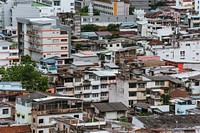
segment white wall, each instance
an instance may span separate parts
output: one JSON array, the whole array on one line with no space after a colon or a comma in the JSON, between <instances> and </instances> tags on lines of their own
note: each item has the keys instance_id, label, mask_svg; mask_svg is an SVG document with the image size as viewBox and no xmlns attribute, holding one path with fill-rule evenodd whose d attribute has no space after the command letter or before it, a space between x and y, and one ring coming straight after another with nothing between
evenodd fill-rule
<instances>
[{"instance_id":1,"label":"white wall","mask_svg":"<svg viewBox=\"0 0 200 133\"><path fill-rule=\"evenodd\" d=\"M31 107L27 107L19 104L17 102L15 107L16 109L15 120L17 124L23 124L27 123L31 124L32 120L31 109ZM25 117L23 120L22 115L26 116ZM20 117L17 116L18 112L20 115Z\"/></svg>"},{"instance_id":2,"label":"white wall","mask_svg":"<svg viewBox=\"0 0 200 133\"><path fill-rule=\"evenodd\" d=\"M0 107L0 118L10 118L11 116L11 107ZM3 109L8 109L8 114L3 114Z\"/></svg>"}]
</instances>

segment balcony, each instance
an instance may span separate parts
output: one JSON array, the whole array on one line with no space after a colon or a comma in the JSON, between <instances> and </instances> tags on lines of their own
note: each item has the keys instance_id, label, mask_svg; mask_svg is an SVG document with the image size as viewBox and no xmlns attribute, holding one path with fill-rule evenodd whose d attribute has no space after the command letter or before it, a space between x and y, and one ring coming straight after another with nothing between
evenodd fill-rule
<instances>
[{"instance_id":1,"label":"balcony","mask_svg":"<svg viewBox=\"0 0 200 133\"><path fill-rule=\"evenodd\" d=\"M74 87L73 82L69 83L64 83L64 86L68 88L73 88Z\"/></svg>"},{"instance_id":2,"label":"balcony","mask_svg":"<svg viewBox=\"0 0 200 133\"><path fill-rule=\"evenodd\" d=\"M140 100L146 100L146 96L137 96L137 99Z\"/></svg>"},{"instance_id":3,"label":"balcony","mask_svg":"<svg viewBox=\"0 0 200 133\"><path fill-rule=\"evenodd\" d=\"M155 95L151 94L150 97L153 99L161 99L161 96L159 95Z\"/></svg>"},{"instance_id":4,"label":"balcony","mask_svg":"<svg viewBox=\"0 0 200 133\"><path fill-rule=\"evenodd\" d=\"M84 80L83 83L84 86L89 85L91 85L91 81L88 80Z\"/></svg>"},{"instance_id":5,"label":"balcony","mask_svg":"<svg viewBox=\"0 0 200 133\"><path fill-rule=\"evenodd\" d=\"M57 114L62 113L60 114L65 113L75 113L82 112L82 108L70 108L72 109L69 108L67 109L59 109L45 110L42 111L32 110L32 114L35 115L40 115L53 114Z\"/></svg>"}]
</instances>

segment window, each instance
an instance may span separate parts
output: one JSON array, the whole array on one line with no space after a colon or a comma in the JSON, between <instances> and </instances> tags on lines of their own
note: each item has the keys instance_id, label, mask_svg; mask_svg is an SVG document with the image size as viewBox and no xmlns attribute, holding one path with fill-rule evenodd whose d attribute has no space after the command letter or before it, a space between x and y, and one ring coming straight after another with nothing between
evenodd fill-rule
<instances>
[{"instance_id":1,"label":"window","mask_svg":"<svg viewBox=\"0 0 200 133\"><path fill-rule=\"evenodd\" d=\"M33 133L35 133L35 130L33 128Z\"/></svg>"},{"instance_id":2,"label":"window","mask_svg":"<svg viewBox=\"0 0 200 133\"><path fill-rule=\"evenodd\" d=\"M196 55L199 55L199 53L196 53Z\"/></svg>"},{"instance_id":3,"label":"window","mask_svg":"<svg viewBox=\"0 0 200 133\"><path fill-rule=\"evenodd\" d=\"M190 46L190 44L186 44L186 46Z\"/></svg>"},{"instance_id":4,"label":"window","mask_svg":"<svg viewBox=\"0 0 200 133\"><path fill-rule=\"evenodd\" d=\"M96 86L92 86L93 91L94 90L96 90L100 87Z\"/></svg>"},{"instance_id":5,"label":"window","mask_svg":"<svg viewBox=\"0 0 200 133\"><path fill-rule=\"evenodd\" d=\"M132 91L129 92L129 97L136 96L136 92Z\"/></svg>"},{"instance_id":6,"label":"window","mask_svg":"<svg viewBox=\"0 0 200 133\"><path fill-rule=\"evenodd\" d=\"M25 117L26 116L22 115L22 119L25 119Z\"/></svg>"},{"instance_id":7,"label":"window","mask_svg":"<svg viewBox=\"0 0 200 133\"><path fill-rule=\"evenodd\" d=\"M35 118L33 118L33 123L35 123Z\"/></svg>"},{"instance_id":8,"label":"window","mask_svg":"<svg viewBox=\"0 0 200 133\"><path fill-rule=\"evenodd\" d=\"M195 86L199 86L199 82L197 82L199 81L195 82Z\"/></svg>"},{"instance_id":9,"label":"window","mask_svg":"<svg viewBox=\"0 0 200 133\"><path fill-rule=\"evenodd\" d=\"M75 118L79 118L79 115L74 115Z\"/></svg>"},{"instance_id":10,"label":"window","mask_svg":"<svg viewBox=\"0 0 200 133\"><path fill-rule=\"evenodd\" d=\"M90 90L90 86L84 86L84 90Z\"/></svg>"},{"instance_id":11,"label":"window","mask_svg":"<svg viewBox=\"0 0 200 133\"><path fill-rule=\"evenodd\" d=\"M180 51L180 56L185 56L185 51Z\"/></svg>"},{"instance_id":12,"label":"window","mask_svg":"<svg viewBox=\"0 0 200 133\"><path fill-rule=\"evenodd\" d=\"M2 50L7 50L9 48L7 47L2 47Z\"/></svg>"},{"instance_id":13,"label":"window","mask_svg":"<svg viewBox=\"0 0 200 133\"><path fill-rule=\"evenodd\" d=\"M155 81L155 85L158 86L164 86L164 81Z\"/></svg>"},{"instance_id":14,"label":"window","mask_svg":"<svg viewBox=\"0 0 200 133\"><path fill-rule=\"evenodd\" d=\"M74 3L70 3L71 6L74 6Z\"/></svg>"},{"instance_id":15,"label":"window","mask_svg":"<svg viewBox=\"0 0 200 133\"><path fill-rule=\"evenodd\" d=\"M106 84L102 84L101 87L102 88L107 88L107 85Z\"/></svg>"},{"instance_id":16,"label":"window","mask_svg":"<svg viewBox=\"0 0 200 133\"><path fill-rule=\"evenodd\" d=\"M67 31L60 31L60 34L67 34Z\"/></svg>"},{"instance_id":17,"label":"window","mask_svg":"<svg viewBox=\"0 0 200 133\"><path fill-rule=\"evenodd\" d=\"M97 93L92 95L94 97L98 97L100 95Z\"/></svg>"},{"instance_id":18,"label":"window","mask_svg":"<svg viewBox=\"0 0 200 133\"><path fill-rule=\"evenodd\" d=\"M105 92L101 93L101 96L107 96L107 94L108 93Z\"/></svg>"},{"instance_id":19,"label":"window","mask_svg":"<svg viewBox=\"0 0 200 133\"><path fill-rule=\"evenodd\" d=\"M81 98L81 95L75 95L75 98Z\"/></svg>"},{"instance_id":20,"label":"window","mask_svg":"<svg viewBox=\"0 0 200 133\"><path fill-rule=\"evenodd\" d=\"M129 100L129 105L132 106L133 104L133 100Z\"/></svg>"},{"instance_id":21,"label":"window","mask_svg":"<svg viewBox=\"0 0 200 133\"><path fill-rule=\"evenodd\" d=\"M59 39L53 39L53 43L58 43L59 41Z\"/></svg>"},{"instance_id":22,"label":"window","mask_svg":"<svg viewBox=\"0 0 200 133\"><path fill-rule=\"evenodd\" d=\"M63 50L67 49L67 47L61 47L61 50Z\"/></svg>"},{"instance_id":23,"label":"window","mask_svg":"<svg viewBox=\"0 0 200 133\"><path fill-rule=\"evenodd\" d=\"M84 94L84 98L90 98L90 95L88 94Z\"/></svg>"},{"instance_id":24,"label":"window","mask_svg":"<svg viewBox=\"0 0 200 133\"><path fill-rule=\"evenodd\" d=\"M129 88L136 88L136 83L129 83Z\"/></svg>"},{"instance_id":25,"label":"window","mask_svg":"<svg viewBox=\"0 0 200 133\"><path fill-rule=\"evenodd\" d=\"M75 78L75 82L81 82L81 78Z\"/></svg>"},{"instance_id":26,"label":"window","mask_svg":"<svg viewBox=\"0 0 200 133\"><path fill-rule=\"evenodd\" d=\"M168 89L164 89L164 93L169 93L169 90Z\"/></svg>"},{"instance_id":27,"label":"window","mask_svg":"<svg viewBox=\"0 0 200 133\"><path fill-rule=\"evenodd\" d=\"M67 39L61 39L61 42L67 42Z\"/></svg>"},{"instance_id":28,"label":"window","mask_svg":"<svg viewBox=\"0 0 200 133\"><path fill-rule=\"evenodd\" d=\"M54 6L60 6L60 1L54 1Z\"/></svg>"},{"instance_id":29,"label":"window","mask_svg":"<svg viewBox=\"0 0 200 133\"><path fill-rule=\"evenodd\" d=\"M110 47L112 47L112 44L110 44Z\"/></svg>"},{"instance_id":30,"label":"window","mask_svg":"<svg viewBox=\"0 0 200 133\"><path fill-rule=\"evenodd\" d=\"M45 121L43 119L39 119L39 123L43 123Z\"/></svg>"},{"instance_id":31,"label":"window","mask_svg":"<svg viewBox=\"0 0 200 133\"><path fill-rule=\"evenodd\" d=\"M145 84L141 83L139 83L138 86L138 88L145 88Z\"/></svg>"},{"instance_id":32,"label":"window","mask_svg":"<svg viewBox=\"0 0 200 133\"><path fill-rule=\"evenodd\" d=\"M37 133L44 133L43 130L39 130L39 132Z\"/></svg>"},{"instance_id":33,"label":"window","mask_svg":"<svg viewBox=\"0 0 200 133\"><path fill-rule=\"evenodd\" d=\"M3 109L3 114L8 114L8 109Z\"/></svg>"},{"instance_id":34,"label":"window","mask_svg":"<svg viewBox=\"0 0 200 133\"><path fill-rule=\"evenodd\" d=\"M75 88L76 92L77 91L81 90L81 88L82 87L78 86L76 87Z\"/></svg>"}]
</instances>

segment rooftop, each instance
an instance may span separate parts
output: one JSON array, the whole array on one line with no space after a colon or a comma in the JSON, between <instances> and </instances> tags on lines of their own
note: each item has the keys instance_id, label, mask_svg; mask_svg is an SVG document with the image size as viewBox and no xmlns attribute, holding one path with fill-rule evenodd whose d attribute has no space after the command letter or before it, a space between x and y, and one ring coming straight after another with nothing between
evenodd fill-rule
<instances>
[{"instance_id":1,"label":"rooftop","mask_svg":"<svg viewBox=\"0 0 200 133\"><path fill-rule=\"evenodd\" d=\"M165 115L159 116L155 115L157 116L140 117L135 117L138 119L148 128L166 129L167 127L167 129L180 128L191 128L195 126L199 126L200 124L200 115Z\"/></svg>"},{"instance_id":2,"label":"rooftop","mask_svg":"<svg viewBox=\"0 0 200 133\"><path fill-rule=\"evenodd\" d=\"M0 127L0 133L31 133L31 129L29 125L18 125L14 126L10 125L12 126L4 126Z\"/></svg>"},{"instance_id":3,"label":"rooftop","mask_svg":"<svg viewBox=\"0 0 200 133\"><path fill-rule=\"evenodd\" d=\"M119 102L114 102L116 103L112 102L114 103L110 102L112 103L93 103L94 107L95 107L101 112L106 112L121 111L126 111L128 109L123 103Z\"/></svg>"}]
</instances>

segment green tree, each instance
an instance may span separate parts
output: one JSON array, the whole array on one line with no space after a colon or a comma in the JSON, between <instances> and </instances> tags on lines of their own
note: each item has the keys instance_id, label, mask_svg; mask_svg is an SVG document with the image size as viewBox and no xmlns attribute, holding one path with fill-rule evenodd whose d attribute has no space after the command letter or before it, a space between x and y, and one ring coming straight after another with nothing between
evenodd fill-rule
<instances>
[{"instance_id":1,"label":"green tree","mask_svg":"<svg viewBox=\"0 0 200 133\"><path fill-rule=\"evenodd\" d=\"M130 4L129 11L129 15L134 15L134 13L135 7L131 5Z\"/></svg>"},{"instance_id":2,"label":"green tree","mask_svg":"<svg viewBox=\"0 0 200 133\"><path fill-rule=\"evenodd\" d=\"M88 14L88 6L84 6L80 11L80 14L83 16L87 16ZM99 10L95 9L93 9L94 16L95 15L100 15L100 14Z\"/></svg>"},{"instance_id":3,"label":"green tree","mask_svg":"<svg viewBox=\"0 0 200 133\"><path fill-rule=\"evenodd\" d=\"M87 25L82 25L81 28L81 32L89 32L98 31L99 27L99 26L92 24L85 24Z\"/></svg>"},{"instance_id":4,"label":"green tree","mask_svg":"<svg viewBox=\"0 0 200 133\"><path fill-rule=\"evenodd\" d=\"M118 31L120 26L119 24L109 24L107 27L107 31Z\"/></svg>"},{"instance_id":5,"label":"green tree","mask_svg":"<svg viewBox=\"0 0 200 133\"><path fill-rule=\"evenodd\" d=\"M2 81L21 81L23 87L29 90L33 90L44 91L49 88L48 79L46 76L42 76L41 72L40 72L36 70L35 69L34 65L26 63L27 64L23 64L12 66L6 69L4 74L3 75Z\"/></svg>"},{"instance_id":6,"label":"green tree","mask_svg":"<svg viewBox=\"0 0 200 133\"><path fill-rule=\"evenodd\" d=\"M166 94L162 94L161 97L162 101L164 105L168 105L169 104L170 96L171 95Z\"/></svg>"}]
</instances>

